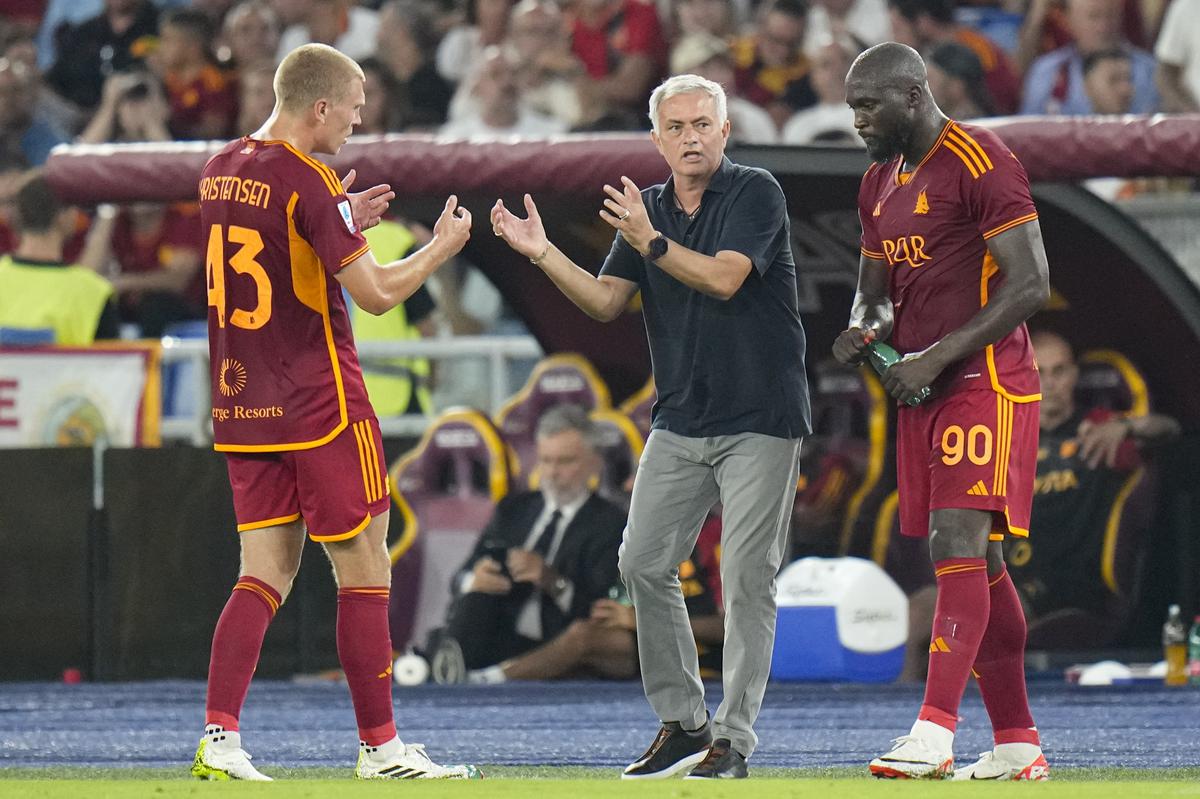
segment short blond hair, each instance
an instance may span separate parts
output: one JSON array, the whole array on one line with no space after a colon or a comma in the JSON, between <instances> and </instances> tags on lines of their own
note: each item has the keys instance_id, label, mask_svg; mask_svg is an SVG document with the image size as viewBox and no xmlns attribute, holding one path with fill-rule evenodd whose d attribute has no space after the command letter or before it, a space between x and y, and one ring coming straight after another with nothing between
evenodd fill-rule
<instances>
[{"instance_id":1,"label":"short blond hair","mask_svg":"<svg viewBox=\"0 0 1200 799\"><path fill-rule=\"evenodd\" d=\"M294 113L306 109L319 100L324 99L334 102L341 100L350 81L356 78L361 81L366 80L363 71L355 61L334 48L324 44L310 43L296 48L286 55L276 70L273 85L277 103L281 110Z\"/></svg>"}]
</instances>

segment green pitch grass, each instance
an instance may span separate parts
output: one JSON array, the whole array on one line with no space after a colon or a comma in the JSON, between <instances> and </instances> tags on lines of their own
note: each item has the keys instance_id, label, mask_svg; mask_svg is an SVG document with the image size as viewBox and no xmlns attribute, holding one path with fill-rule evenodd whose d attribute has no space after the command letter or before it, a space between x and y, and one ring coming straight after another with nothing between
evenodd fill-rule
<instances>
[{"instance_id":1,"label":"green pitch grass","mask_svg":"<svg viewBox=\"0 0 1200 799\"><path fill-rule=\"evenodd\" d=\"M556 767L485 767L487 780L449 783L406 782L401 785L354 782L348 768L262 769L278 780L273 784L249 783L204 783L190 779L183 764L179 769L107 768L44 768L0 769L0 797L29 797L33 799L131 799L179 797L296 797L316 799L369 796L438 797L485 797L489 799L618 799L650 797L676 799L766 799L800 797L807 799L850 799L884 797L928 799L941 790L955 799L984 792L989 796L1032 796L1035 791L1038 799L1096 799L1107 796L1122 799L1172 799L1176 797L1200 797L1200 769L1057 769L1051 781L1037 785L1012 784L994 785L883 781L871 779L860 769L756 769L750 781L701 783L678 780L663 782L620 782L615 769Z\"/></svg>"}]
</instances>

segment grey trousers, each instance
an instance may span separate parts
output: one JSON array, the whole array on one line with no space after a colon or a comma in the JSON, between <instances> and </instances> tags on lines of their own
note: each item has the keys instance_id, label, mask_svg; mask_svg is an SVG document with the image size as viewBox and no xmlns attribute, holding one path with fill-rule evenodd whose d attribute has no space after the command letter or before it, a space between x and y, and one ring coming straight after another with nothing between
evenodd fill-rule
<instances>
[{"instance_id":1,"label":"grey trousers","mask_svg":"<svg viewBox=\"0 0 1200 799\"><path fill-rule=\"evenodd\" d=\"M770 668L776 620L775 579L782 560L798 474L801 439L785 439L752 433L704 438L685 437L662 430L652 430L643 452L634 484L631 506L620 552L620 572L636 610L640 665L646 697L661 721L680 721L687 730L701 727L707 716L696 648L678 577L678 565L690 556L707 513L718 498L723 503L721 572L725 617L723 668L724 698L713 721L713 738L729 738L734 749L748 757L758 742L752 727L759 713Z\"/></svg>"}]
</instances>

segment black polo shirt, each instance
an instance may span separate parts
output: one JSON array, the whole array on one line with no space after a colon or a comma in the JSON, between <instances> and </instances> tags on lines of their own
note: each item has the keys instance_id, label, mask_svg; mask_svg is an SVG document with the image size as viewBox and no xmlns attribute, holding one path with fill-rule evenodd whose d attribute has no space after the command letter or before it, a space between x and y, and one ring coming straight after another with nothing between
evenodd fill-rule
<instances>
[{"instance_id":1,"label":"black polo shirt","mask_svg":"<svg viewBox=\"0 0 1200 799\"><path fill-rule=\"evenodd\" d=\"M692 289L647 260L618 234L600 272L639 284L658 397L653 410L652 427L695 438L751 432L793 439L811 433L809 396L804 367L805 337L798 311L796 273L790 247L790 222L783 193L775 178L765 170L737 165L724 158L704 194L698 211L692 219L676 205L672 179L641 192L652 226L671 241L709 257L725 250L746 254L754 266L735 296L724 302Z\"/></svg>"}]
</instances>

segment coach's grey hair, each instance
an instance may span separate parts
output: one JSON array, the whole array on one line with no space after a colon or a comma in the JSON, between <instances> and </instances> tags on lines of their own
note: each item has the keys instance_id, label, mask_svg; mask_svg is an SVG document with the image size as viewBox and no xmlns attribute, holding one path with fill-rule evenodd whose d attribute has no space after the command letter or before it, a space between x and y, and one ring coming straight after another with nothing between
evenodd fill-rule
<instances>
[{"instance_id":1,"label":"coach's grey hair","mask_svg":"<svg viewBox=\"0 0 1200 799\"><path fill-rule=\"evenodd\" d=\"M578 431L588 446L594 451L599 449L599 432L585 410L578 405L568 404L561 404L552 407L543 413L537 422L536 437L540 439L571 430Z\"/></svg>"},{"instance_id":2,"label":"coach's grey hair","mask_svg":"<svg viewBox=\"0 0 1200 799\"><path fill-rule=\"evenodd\" d=\"M664 100L677 95L695 92L704 92L711 96L715 102L718 126L723 125L727 118L727 101L725 91L720 84L694 74L681 74L669 78L653 90L649 102L649 116L655 133L660 133L658 115L659 107Z\"/></svg>"}]
</instances>

